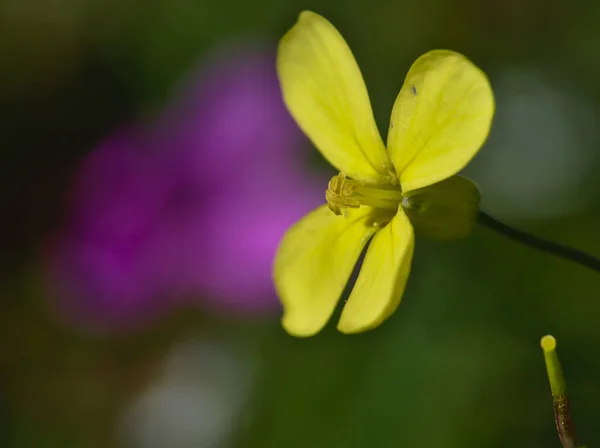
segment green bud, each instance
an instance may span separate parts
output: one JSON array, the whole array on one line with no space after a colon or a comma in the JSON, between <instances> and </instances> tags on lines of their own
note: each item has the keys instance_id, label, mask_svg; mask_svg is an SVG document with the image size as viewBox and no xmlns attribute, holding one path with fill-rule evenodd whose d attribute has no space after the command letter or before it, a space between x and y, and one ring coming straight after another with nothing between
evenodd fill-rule
<instances>
[{"instance_id":1,"label":"green bud","mask_svg":"<svg viewBox=\"0 0 600 448\"><path fill-rule=\"evenodd\" d=\"M403 193L404 198L402 204L415 229L419 234L439 240L450 240L462 238L468 236L476 225L481 196L478 187L469 179L459 176L454 176L430 186Z\"/></svg>"}]
</instances>

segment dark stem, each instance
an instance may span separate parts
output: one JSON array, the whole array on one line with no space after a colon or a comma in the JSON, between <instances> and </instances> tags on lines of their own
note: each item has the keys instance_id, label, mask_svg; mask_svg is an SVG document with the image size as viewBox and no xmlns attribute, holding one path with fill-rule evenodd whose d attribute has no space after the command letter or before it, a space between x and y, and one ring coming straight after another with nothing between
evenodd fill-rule
<instances>
[{"instance_id":1,"label":"dark stem","mask_svg":"<svg viewBox=\"0 0 600 448\"><path fill-rule=\"evenodd\" d=\"M559 437L563 448L576 448L575 437L570 408L569 398L565 395L553 396L553 405L556 425Z\"/></svg>"},{"instance_id":2,"label":"dark stem","mask_svg":"<svg viewBox=\"0 0 600 448\"><path fill-rule=\"evenodd\" d=\"M478 221L481 225L499 233L514 241L573 262L586 267L600 273L600 259L594 257L582 251L546 240L513 228L497 220L484 212L479 210Z\"/></svg>"}]
</instances>

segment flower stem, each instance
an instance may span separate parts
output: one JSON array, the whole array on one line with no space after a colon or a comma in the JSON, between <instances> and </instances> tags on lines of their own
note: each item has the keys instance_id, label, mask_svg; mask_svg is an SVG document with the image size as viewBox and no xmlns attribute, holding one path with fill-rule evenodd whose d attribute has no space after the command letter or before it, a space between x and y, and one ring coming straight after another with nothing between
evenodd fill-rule
<instances>
[{"instance_id":1,"label":"flower stem","mask_svg":"<svg viewBox=\"0 0 600 448\"><path fill-rule=\"evenodd\" d=\"M564 448L578 448L575 439L575 434L573 426L568 393L561 366L556 350L556 339L551 335L546 335L541 340L541 344L544 354L546 368L552 394L555 419L556 426L561 443Z\"/></svg>"},{"instance_id":2,"label":"flower stem","mask_svg":"<svg viewBox=\"0 0 600 448\"><path fill-rule=\"evenodd\" d=\"M589 254L579 250L543 239L511 227L497 220L491 216L479 210L478 221L482 226L495 231L503 235L512 240L522 244L576 263L600 273L600 259L594 257Z\"/></svg>"}]
</instances>

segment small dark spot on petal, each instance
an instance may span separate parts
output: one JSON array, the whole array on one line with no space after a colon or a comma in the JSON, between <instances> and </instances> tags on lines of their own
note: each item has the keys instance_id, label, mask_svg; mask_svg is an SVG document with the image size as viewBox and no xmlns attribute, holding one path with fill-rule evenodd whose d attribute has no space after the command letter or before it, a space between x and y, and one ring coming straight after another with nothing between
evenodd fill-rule
<instances>
[{"instance_id":1,"label":"small dark spot on petal","mask_svg":"<svg viewBox=\"0 0 600 448\"><path fill-rule=\"evenodd\" d=\"M392 128L393 130L394 126L393 122L391 123L390 124L390 128Z\"/></svg>"},{"instance_id":2,"label":"small dark spot on petal","mask_svg":"<svg viewBox=\"0 0 600 448\"><path fill-rule=\"evenodd\" d=\"M417 90L415 86L413 86L415 85L411 86L411 88L413 95L415 95L416 97L417 93Z\"/></svg>"}]
</instances>

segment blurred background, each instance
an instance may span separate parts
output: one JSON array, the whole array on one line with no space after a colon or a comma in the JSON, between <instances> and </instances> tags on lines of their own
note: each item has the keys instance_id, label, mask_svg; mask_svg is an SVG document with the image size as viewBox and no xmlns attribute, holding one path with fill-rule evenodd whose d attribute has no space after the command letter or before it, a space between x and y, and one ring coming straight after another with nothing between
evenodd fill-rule
<instances>
[{"instance_id":1,"label":"blurred background","mask_svg":"<svg viewBox=\"0 0 600 448\"><path fill-rule=\"evenodd\" d=\"M365 76L380 129L386 130L391 108L409 65L421 54L436 47L462 51L488 73L496 95L497 112L489 141L465 172L481 186L484 210L509 224L600 256L600 57L600 3L576 2L440 0L347 2L337 1L79 0L1 0L0 15L0 446L13 448L210 447L559 447L539 338L549 332L557 337L579 437L589 447L600 446L597 415L600 411L600 275L583 268L511 243L483 228L467 239L445 245L418 238L411 279L399 310L377 330L351 337L338 334L332 324L314 338L300 340L286 335L279 325L280 309L270 281L270 263L278 241L287 226L322 201L331 169L298 131L282 106L273 66L276 43L302 9L312 9L332 21L350 44Z\"/></svg>"}]
</instances>

